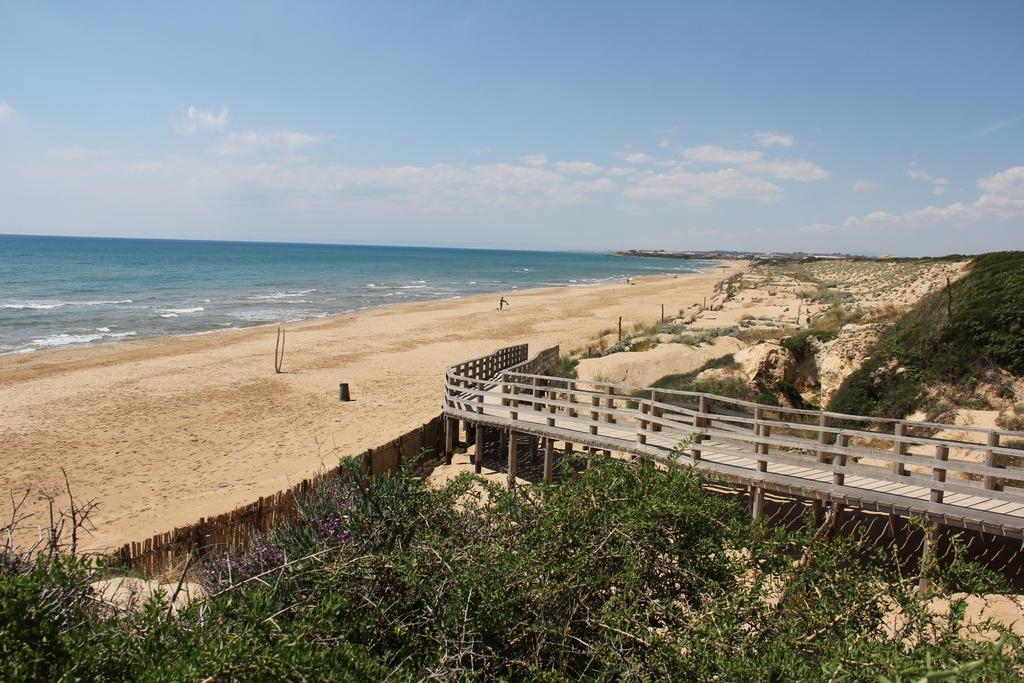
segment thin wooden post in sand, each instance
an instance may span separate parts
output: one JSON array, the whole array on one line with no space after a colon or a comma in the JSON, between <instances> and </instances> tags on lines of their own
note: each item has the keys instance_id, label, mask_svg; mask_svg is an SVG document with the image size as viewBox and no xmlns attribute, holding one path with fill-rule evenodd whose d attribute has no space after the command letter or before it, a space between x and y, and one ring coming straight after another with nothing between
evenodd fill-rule
<instances>
[{"instance_id":1,"label":"thin wooden post in sand","mask_svg":"<svg viewBox=\"0 0 1024 683\"><path fill-rule=\"evenodd\" d=\"M275 373L279 375L282 371L283 365L285 338L285 331L283 328L279 327L277 331L277 339L275 347L275 357L274 361Z\"/></svg>"},{"instance_id":2,"label":"thin wooden post in sand","mask_svg":"<svg viewBox=\"0 0 1024 683\"><path fill-rule=\"evenodd\" d=\"M622 318L623 317L619 316L618 321L618 341L622 342Z\"/></svg>"}]
</instances>

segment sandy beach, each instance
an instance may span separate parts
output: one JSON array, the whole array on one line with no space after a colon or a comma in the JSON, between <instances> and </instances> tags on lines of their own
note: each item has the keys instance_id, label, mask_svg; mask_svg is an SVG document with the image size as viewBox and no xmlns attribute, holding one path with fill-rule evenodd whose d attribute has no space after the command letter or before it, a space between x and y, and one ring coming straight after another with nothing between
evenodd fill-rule
<instances>
[{"instance_id":1,"label":"sandy beach","mask_svg":"<svg viewBox=\"0 0 1024 683\"><path fill-rule=\"evenodd\" d=\"M273 373L274 326L201 335L115 343L84 348L0 357L0 486L4 493L32 488L29 503L35 516L26 523L21 540L30 540L46 508L39 493L62 486L60 467L66 468L78 499L96 499L95 532L86 542L91 549L108 548L224 511L290 485L344 456L384 442L439 413L444 367L509 343L529 342L533 348L559 343L565 348L577 346L623 317L624 324L657 319L662 303L668 315L712 295L714 284L744 266L728 262L722 270L691 276L654 276L620 284L505 292L512 309L497 312L498 294L396 306L288 325L283 374ZM338 382L350 383L353 402L338 402Z\"/></svg>"}]
</instances>

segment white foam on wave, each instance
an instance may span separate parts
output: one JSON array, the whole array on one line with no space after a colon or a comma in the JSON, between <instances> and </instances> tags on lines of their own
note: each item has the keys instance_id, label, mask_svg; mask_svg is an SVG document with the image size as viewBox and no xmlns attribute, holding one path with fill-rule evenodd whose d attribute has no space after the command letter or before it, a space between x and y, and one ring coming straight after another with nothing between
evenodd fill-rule
<instances>
[{"instance_id":1,"label":"white foam on wave","mask_svg":"<svg viewBox=\"0 0 1024 683\"><path fill-rule=\"evenodd\" d=\"M164 318L177 318L178 314L171 312L167 313L165 313L159 314L159 317Z\"/></svg>"},{"instance_id":2,"label":"white foam on wave","mask_svg":"<svg viewBox=\"0 0 1024 683\"><path fill-rule=\"evenodd\" d=\"M60 307L66 305L63 303L6 303L0 304L0 308L6 309L21 310L27 309L34 310L46 310Z\"/></svg>"},{"instance_id":3,"label":"white foam on wave","mask_svg":"<svg viewBox=\"0 0 1024 683\"><path fill-rule=\"evenodd\" d=\"M164 314L185 314L192 313L201 312L205 311L205 307L199 306L198 307L180 308L174 308L162 309ZM168 316L162 315L161 317L170 317Z\"/></svg>"},{"instance_id":4,"label":"white foam on wave","mask_svg":"<svg viewBox=\"0 0 1024 683\"><path fill-rule=\"evenodd\" d=\"M106 338L115 339L136 336L135 331L120 333L95 333L73 334L61 333L33 340L32 343L37 346L50 348L54 347L83 344L99 341Z\"/></svg>"},{"instance_id":5,"label":"white foam on wave","mask_svg":"<svg viewBox=\"0 0 1024 683\"><path fill-rule=\"evenodd\" d=\"M64 307L77 306L87 306L110 305L126 304L133 303L133 299L125 299L123 300L83 301L76 302L74 301L42 301L34 302L30 301L14 302L7 302L0 304L0 308L4 309L23 310L47 310Z\"/></svg>"},{"instance_id":6,"label":"white foam on wave","mask_svg":"<svg viewBox=\"0 0 1024 683\"><path fill-rule=\"evenodd\" d=\"M257 300L270 300L285 299L299 297L318 291L315 287L314 289L299 290L293 291L283 291L265 295L255 295L249 298Z\"/></svg>"}]
</instances>

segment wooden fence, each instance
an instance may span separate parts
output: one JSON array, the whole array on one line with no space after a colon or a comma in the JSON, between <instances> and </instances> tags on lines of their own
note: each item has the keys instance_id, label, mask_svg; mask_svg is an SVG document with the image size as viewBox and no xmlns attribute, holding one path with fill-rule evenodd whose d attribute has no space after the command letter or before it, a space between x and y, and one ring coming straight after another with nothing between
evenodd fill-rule
<instances>
[{"instance_id":1,"label":"wooden fence","mask_svg":"<svg viewBox=\"0 0 1024 683\"><path fill-rule=\"evenodd\" d=\"M339 475L337 467L299 483L287 490L263 497L249 504L215 517L203 518L193 524L155 535L142 541L125 544L115 555L120 562L144 574L152 576L179 565L191 554L201 557L212 552L237 551L245 548L255 534L267 532L294 520L298 511L296 500L316 489L319 482ZM443 444L443 423L440 415L419 427L380 446L367 450L358 457L362 470L369 475L378 476L396 472L404 461L414 457L423 450L430 451L423 460L440 454Z\"/></svg>"}]
</instances>

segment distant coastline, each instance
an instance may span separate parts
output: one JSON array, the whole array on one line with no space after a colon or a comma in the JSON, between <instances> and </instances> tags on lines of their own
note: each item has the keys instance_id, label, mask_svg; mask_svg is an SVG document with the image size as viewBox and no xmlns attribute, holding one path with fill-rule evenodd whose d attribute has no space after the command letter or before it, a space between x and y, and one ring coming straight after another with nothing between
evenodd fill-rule
<instances>
[{"instance_id":1,"label":"distant coastline","mask_svg":"<svg viewBox=\"0 0 1024 683\"><path fill-rule=\"evenodd\" d=\"M743 261L755 261L773 259L825 259L860 258L852 255L837 253L826 254L798 252L766 252L721 250L699 251L670 251L658 249L638 250L614 251L612 256L636 258L653 258L687 260L697 260L720 261L726 260Z\"/></svg>"}]
</instances>

